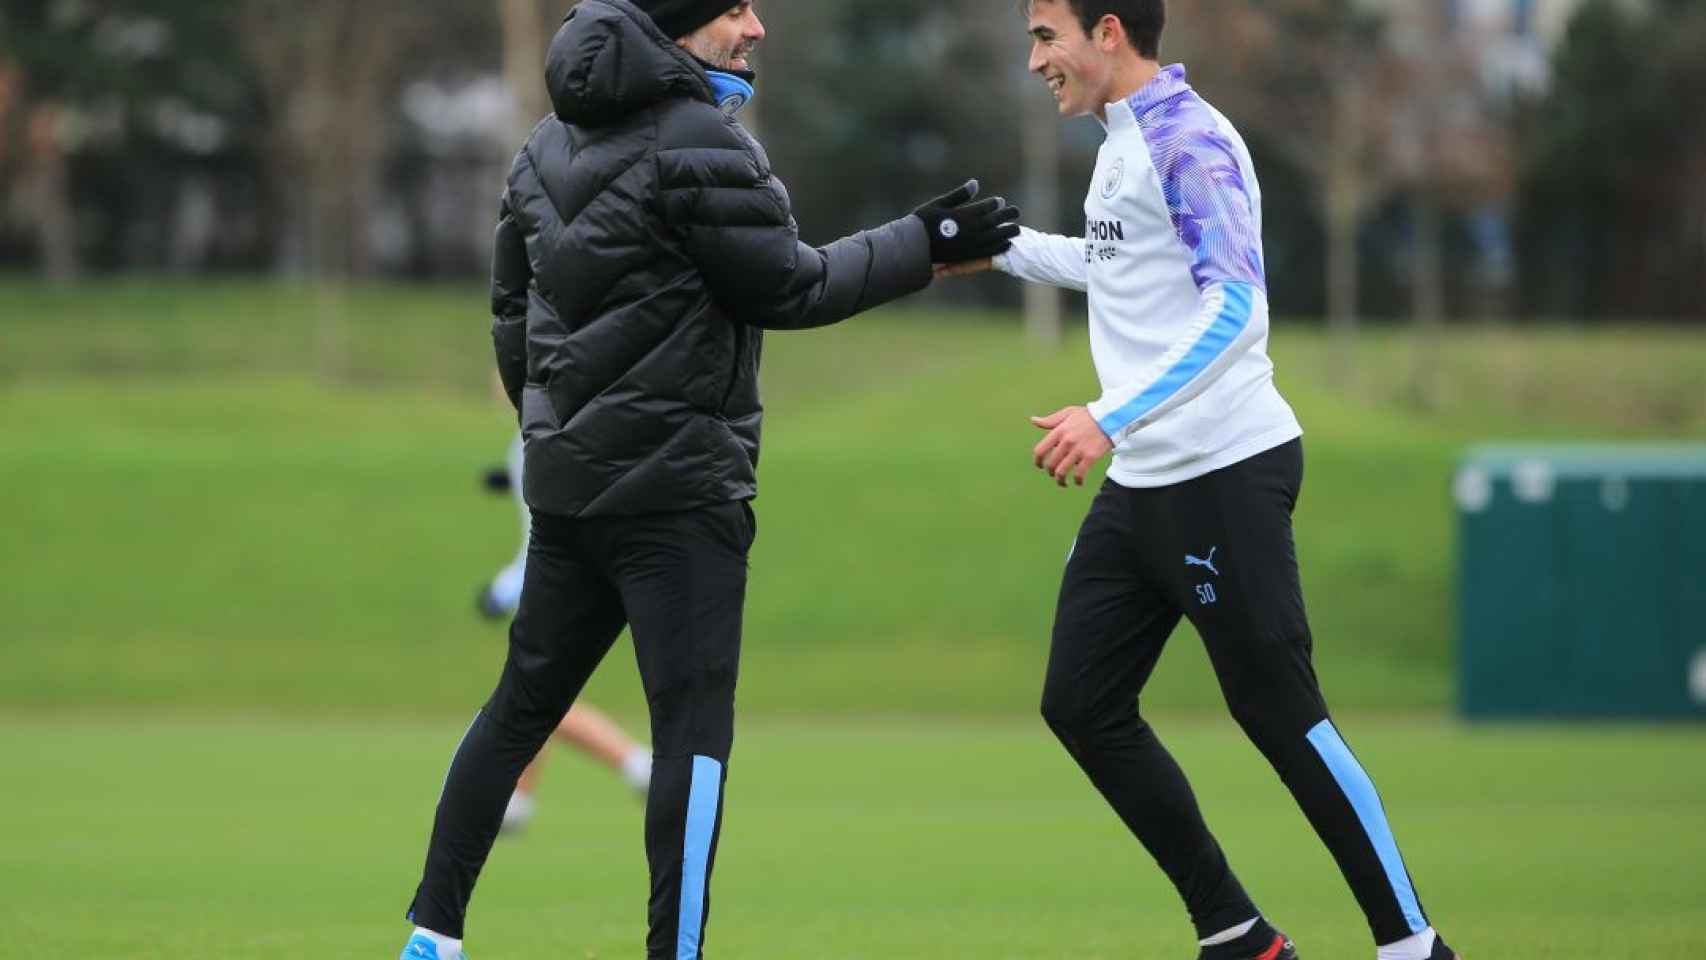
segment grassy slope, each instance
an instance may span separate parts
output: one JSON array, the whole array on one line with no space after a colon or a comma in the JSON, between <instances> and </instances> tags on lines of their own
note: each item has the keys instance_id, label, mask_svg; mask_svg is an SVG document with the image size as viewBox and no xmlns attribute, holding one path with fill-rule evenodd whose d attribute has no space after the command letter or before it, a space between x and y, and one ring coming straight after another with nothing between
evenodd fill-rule
<instances>
[{"instance_id":1,"label":"grassy slope","mask_svg":"<svg viewBox=\"0 0 1706 960\"><path fill-rule=\"evenodd\" d=\"M244 721L12 720L0 724L0 752L11 759L0 811L7 838L0 901L7 956L72 960L233 960L391 955L406 929L399 918L418 874L437 776L461 724ZM746 726L734 759L708 946L715 955L754 960L984 957L996 960L1163 960L1192 954L1188 928L1170 888L1038 724L760 722ZM1706 947L1696 875L1706 844L1698 825L1706 788L1699 730L1485 729L1469 732L1428 721L1353 725L1348 734L1380 783L1419 890L1433 917L1468 956L1518 960L1630 960L1698 956ZM522 839L499 844L477 896L469 934L475 957L637 957L645 916L639 806L614 779L560 754L547 774L541 817ZM1246 886L1315 960L1370 957L1363 921L1330 862L1271 774L1228 722L1162 724Z\"/></svg>"},{"instance_id":2,"label":"grassy slope","mask_svg":"<svg viewBox=\"0 0 1706 960\"><path fill-rule=\"evenodd\" d=\"M507 424L487 397L483 305L467 290L307 290L146 282L67 293L0 283L0 473L12 479L0 515L14 548L0 557L0 578L16 597L0 652L0 704L148 704L228 708L438 711L477 700L493 678L500 634L468 614L474 585L513 554L514 522L508 503L475 493L476 468L501 457ZM1089 397L1094 385L1081 339L1042 355L1001 325L894 312L818 333L771 337L766 360L767 440L741 698L748 711L1029 712L1036 695L1059 566L1089 495L1051 489L1027 466L1032 431L1023 416ZM1431 708L1450 697L1450 469L1462 447L1486 437L1700 436L1706 426L1706 343L1689 333L1460 333L1446 345L1441 409L1422 416L1401 404L1391 384L1409 361L1409 339L1378 333L1364 342L1362 385L1348 392L1324 390L1326 344L1309 330L1282 328L1276 347L1282 385L1308 427L1309 477L1297 524L1322 668L1332 699L1343 708ZM1147 698L1158 707L1209 707L1217 698L1196 644L1176 641ZM597 680L593 695L631 713L639 700L627 663Z\"/></svg>"},{"instance_id":3,"label":"grassy slope","mask_svg":"<svg viewBox=\"0 0 1706 960\"><path fill-rule=\"evenodd\" d=\"M444 756L494 673L500 632L473 622L471 588L514 551L510 505L475 493L476 469L501 457L507 426L486 395L483 305L467 290L292 291L241 284L131 284L57 293L0 281L0 574L9 605L0 645L0 753L11 759L0 800L2 955L111 960L381 956L396 949ZM926 711L1019 714L1032 710L1060 560L1088 496L1049 489L1028 469L1026 414L1084 398L1091 379L1082 343L1039 357L1004 329L937 316L890 314L832 331L771 339L765 378L770 417L737 746L709 947L737 958L1163 958L1190 955L1189 935L1170 891L1037 722L902 719ZM1462 332L1446 344L1439 409L1417 415L1389 383L1409 363L1410 339L1378 332L1364 341L1359 385L1329 392L1321 337L1284 327L1275 346L1283 387L1309 427L1310 473L1298 526L1324 677L1341 707L1434 708L1450 693L1450 467L1463 445L1486 438L1706 436L1706 338L1681 332ZM1460 729L1432 721L1351 719L1346 732L1380 784L1426 904L1470 958L1611 960L1696 955L1706 949L1696 886L1706 794L1700 732L1680 729ZM615 781L563 756L547 774L544 814L526 841L501 846L481 887L472 930L476 956L635 956L645 892L638 807ZM1248 886L1316 960L1368 957L1366 933L1331 864L1257 756L1224 717L1160 722ZM1175 642L1146 702L1173 707L1211 706L1216 696L1194 643ZM619 661L596 682L594 695L637 720L632 667ZM891 720L782 720L776 713L849 714L886 710Z\"/></svg>"}]
</instances>

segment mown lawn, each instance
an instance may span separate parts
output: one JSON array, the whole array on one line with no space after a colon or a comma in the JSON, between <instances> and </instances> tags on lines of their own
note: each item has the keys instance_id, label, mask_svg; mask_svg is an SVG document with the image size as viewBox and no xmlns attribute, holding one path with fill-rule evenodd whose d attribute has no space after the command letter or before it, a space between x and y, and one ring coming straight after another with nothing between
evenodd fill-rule
<instances>
[{"instance_id":1,"label":"mown lawn","mask_svg":"<svg viewBox=\"0 0 1706 960\"><path fill-rule=\"evenodd\" d=\"M400 916L417 881L441 772L465 720L427 722L136 717L115 713L83 718L7 715L0 723L0 748L9 761L0 819L6 826L0 909L8 957L66 960L293 960L300 957L394 957L408 931ZM1191 931L1171 888L1039 723L888 719L743 722L733 758L707 947L710 955L755 960L939 960L972 956L997 960L1174 960L1195 955ZM1706 955L1706 920L1697 880L1706 849L1706 733L1679 729L1461 729L1435 721L1340 720L1378 784L1429 915L1466 956L1512 960L1645 960ZM481 960L536 957L609 958L641 955L646 895L640 804L614 777L559 752L543 783L541 814L525 835L499 841L473 905L468 948ZM1212 826L1260 907L1293 935L1309 960L1369 960L1374 951L1353 900L1287 794L1229 721L1161 718L1156 725L1192 777Z\"/></svg>"}]
</instances>

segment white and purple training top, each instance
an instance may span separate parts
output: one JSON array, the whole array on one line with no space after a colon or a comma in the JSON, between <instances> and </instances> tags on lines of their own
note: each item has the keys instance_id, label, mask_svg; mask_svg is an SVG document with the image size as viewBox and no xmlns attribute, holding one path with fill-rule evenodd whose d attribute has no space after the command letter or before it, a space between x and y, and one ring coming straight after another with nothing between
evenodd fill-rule
<instances>
[{"instance_id":1,"label":"white and purple training top","mask_svg":"<svg viewBox=\"0 0 1706 960\"><path fill-rule=\"evenodd\" d=\"M1088 292L1091 347L1103 394L1088 409L1116 445L1109 478L1126 487L1156 487L1182 482L1249 458L1302 435L1295 415L1273 385L1273 366L1267 355L1268 311L1262 249L1260 189L1247 148L1232 124L1191 89L1182 66L1172 65L1127 100L1106 106L1106 136L1085 202L1086 230L1082 240L1024 229L1008 253L996 258L995 268L1022 279Z\"/></svg>"}]
</instances>

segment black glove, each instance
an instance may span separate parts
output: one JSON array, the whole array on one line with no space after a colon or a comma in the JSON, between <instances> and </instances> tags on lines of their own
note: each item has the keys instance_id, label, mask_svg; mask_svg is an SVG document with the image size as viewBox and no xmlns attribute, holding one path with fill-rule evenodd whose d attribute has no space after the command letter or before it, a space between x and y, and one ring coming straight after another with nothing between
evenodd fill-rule
<instances>
[{"instance_id":1,"label":"black glove","mask_svg":"<svg viewBox=\"0 0 1706 960\"><path fill-rule=\"evenodd\" d=\"M1020 211L999 196L972 203L979 190L978 180L972 179L957 189L918 208L913 213L924 222L929 235L932 263L949 264L990 257L1006 252L1019 232Z\"/></svg>"},{"instance_id":2,"label":"black glove","mask_svg":"<svg viewBox=\"0 0 1706 960\"><path fill-rule=\"evenodd\" d=\"M492 467L482 473L482 485L486 491L496 494L508 493L512 487L512 480L507 467Z\"/></svg>"}]
</instances>

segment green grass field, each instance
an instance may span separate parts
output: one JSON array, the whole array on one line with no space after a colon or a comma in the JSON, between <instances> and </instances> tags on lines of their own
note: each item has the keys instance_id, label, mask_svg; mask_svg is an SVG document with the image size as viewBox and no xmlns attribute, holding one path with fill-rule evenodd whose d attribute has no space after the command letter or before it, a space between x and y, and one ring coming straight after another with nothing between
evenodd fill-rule
<instances>
[{"instance_id":1,"label":"green grass field","mask_svg":"<svg viewBox=\"0 0 1706 960\"><path fill-rule=\"evenodd\" d=\"M5 848L0 884L1 956L32 960L274 960L393 956L408 930L399 918L417 878L437 782L462 723L108 718L75 720L14 719L0 726L8 786L0 796ZM754 721L743 726L733 761L708 943L709 955L747 960L944 960L1177 960L1195 955L1188 925L1169 886L1039 724L936 720ZM1701 734L1682 730L1509 729L1468 731L1433 721L1350 721L1347 734L1379 783L1429 912L1471 960L1647 960L1703 956L1706 946L1700 890L1706 777ZM646 891L639 805L616 779L560 752L544 781L541 814L527 834L499 842L473 906L469 949L477 959L639 957ZM1373 954L1361 917L1327 857L1271 773L1227 721L1162 721L1160 729L1193 777L1207 814L1257 902L1295 937L1308 960L1368 960Z\"/></svg>"},{"instance_id":2,"label":"green grass field","mask_svg":"<svg viewBox=\"0 0 1706 960\"><path fill-rule=\"evenodd\" d=\"M109 705L430 713L477 700L490 685L500 633L470 616L473 589L514 554L512 505L477 491L477 470L502 458L510 424L490 396L487 325L477 289L310 289L145 282L58 291L0 282L0 474L9 478L0 519L16 548L0 555L0 579L15 596L0 654L0 704L71 707ZM767 434L744 664L743 705L752 710L817 716L871 711L1011 715L1033 708L1060 568L1090 492L1054 490L1029 466L1030 415L1093 396L1094 382L1082 337L1051 353L1025 344L1009 320L893 311L814 333L771 336L766 353ZM1350 709L1433 710L1450 703L1452 617L1450 472L1467 445L1495 438L1673 438L1706 436L1706 339L1684 331L1460 331L1445 341L1440 408L1420 413L1396 394L1415 343L1389 330L1365 338L1359 387L1326 389L1324 340L1311 328L1281 324L1275 346L1281 385L1306 424L1309 467L1297 530L1323 675L1334 702ZM1218 695L1194 640L1174 643L1148 697L1159 708L1217 709ZM639 702L630 667L602 674L592 694L630 713Z\"/></svg>"},{"instance_id":3,"label":"green grass field","mask_svg":"<svg viewBox=\"0 0 1706 960\"><path fill-rule=\"evenodd\" d=\"M0 639L0 959L57 960L393 956L444 763L468 716L497 676L503 632L473 617L473 590L513 555L518 531L510 502L478 492L479 470L502 459L512 423L491 397L484 302L475 288L325 290L229 283L126 282L56 291L0 278L0 583L8 602ZM730 958L1176 958L1192 955L1187 926L1161 877L1051 740L1035 714L1057 577L1090 492L1056 490L1029 466L1030 415L1090 398L1095 385L1082 336L1051 352L1024 343L1010 318L907 310L767 341L764 387L769 413L742 669L741 714L710 950ZM1470 960L1706 957L1706 731L1694 728L1462 728L1444 719L1453 694L1452 468L1467 446L1492 440L1693 440L1706 436L1706 337L1684 330L1452 329L1437 349L1434 405L1418 409L1404 383L1421 343L1401 330L1370 330L1350 385L1330 388L1327 341L1316 328L1280 322L1273 347L1281 387L1306 424L1309 468L1297 526L1321 675L1352 742L1381 786L1426 903ZM638 806L613 779L565 756L547 774L544 816L527 839L502 846L476 899L474 957L638 956L645 886ZM1187 630L1174 640L1145 698L1250 888L1314 960L1372 957L1353 902L1277 781L1225 717L1202 651ZM643 718L630 650L620 645L588 694L630 723Z\"/></svg>"}]
</instances>

